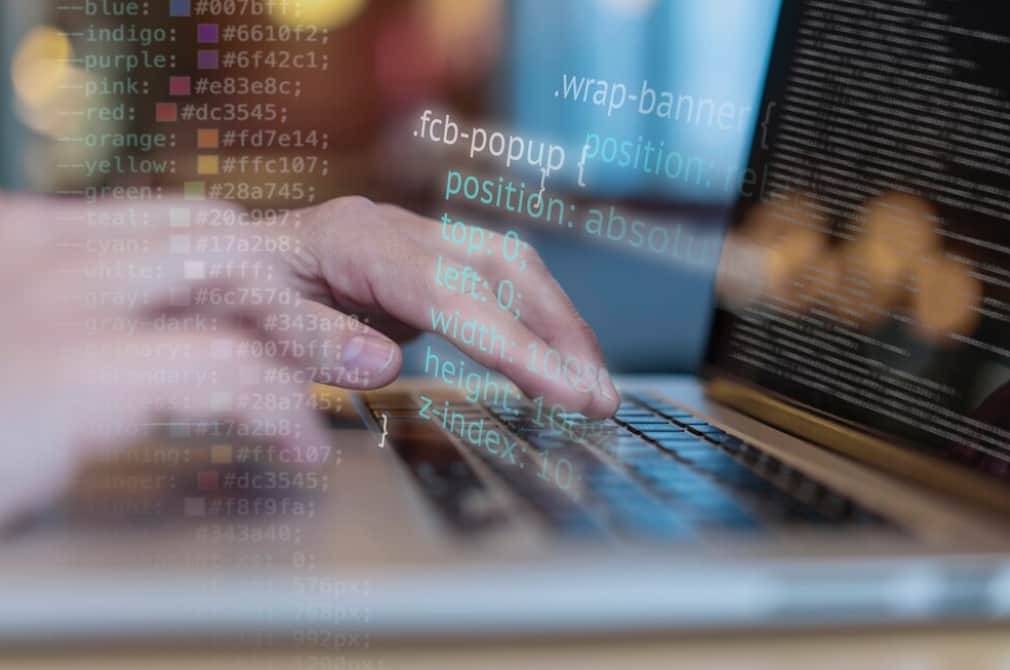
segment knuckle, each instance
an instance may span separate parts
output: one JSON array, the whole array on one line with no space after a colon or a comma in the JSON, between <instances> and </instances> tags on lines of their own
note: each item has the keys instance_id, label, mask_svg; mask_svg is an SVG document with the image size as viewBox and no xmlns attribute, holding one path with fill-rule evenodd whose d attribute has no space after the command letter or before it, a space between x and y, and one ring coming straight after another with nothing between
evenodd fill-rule
<instances>
[{"instance_id":1,"label":"knuckle","mask_svg":"<svg viewBox=\"0 0 1010 670\"><path fill-rule=\"evenodd\" d=\"M374 218L379 210L379 206L371 200L363 196L354 195L338 197L322 205L331 219L353 221L360 218Z\"/></svg>"},{"instance_id":2,"label":"knuckle","mask_svg":"<svg viewBox=\"0 0 1010 670\"><path fill-rule=\"evenodd\" d=\"M346 270L356 271L367 258L374 255L371 251L382 246L376 243L376 233L382 230L384 218L378 214L378 206L369 199L361 196L344 196L327 201L308 211L303 220L307 225L303 236L307 246L304 253L312 257L313 261L302 263L314 268L331 267L338 257Z\"/></svg>"},{"instance_id":3,"label":"knuckle","mask_svg":"<svg viewBox=\"0 0 1010 670\"><path fill-rule=\"evenodd\" d=\"M387 216L402 216L409 213L408 211L396 205L389 203L375 203L374 206L378 212Z\"/></svg>"},{"instance_id":4,"label":"knuckle","mask_svg":"<svg viewBox=\"0 0 1010 670\"><path fill-rule=\"evenodd\" d=\"M309 218L311 230L315 237L324 241L331 236L337 234L346 235L348 231L371 229L374 224L382 219L378 214L378 206L367 198L360 196L343 196L328 201L315 208ZM367 221L367 226L361 225Z\"/></svg>"}]
</instances>

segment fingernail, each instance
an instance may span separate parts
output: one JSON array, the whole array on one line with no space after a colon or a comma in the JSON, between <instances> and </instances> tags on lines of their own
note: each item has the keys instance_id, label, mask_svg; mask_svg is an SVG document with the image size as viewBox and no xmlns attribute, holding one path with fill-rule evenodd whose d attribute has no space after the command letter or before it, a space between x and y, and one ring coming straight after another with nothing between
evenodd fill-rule
<instances>
[{"instance_id":1,"label":"fingernail","mask_svg":"<svg viewBox=\"0 0 1010 670\"><path fill-rule=\"evenodd\" d=\"M603 382L600 387L603 398L616 404L619 399L618 391L617 390L611 379L608 371L604 370L601 376Z\"/></svg>"},{"instance_id":2,"label":"fingernail","mask_svg":"<svg viewBox=\"0 0 1010 670\"><path fill-rule=\"evenodd\" d=\"M345 365L353 365L375 371L385 370L391 363L395 353L395 345L384 337L357 335L348 342L344 349L342 360Z\"/></svg>"}]
</instances>

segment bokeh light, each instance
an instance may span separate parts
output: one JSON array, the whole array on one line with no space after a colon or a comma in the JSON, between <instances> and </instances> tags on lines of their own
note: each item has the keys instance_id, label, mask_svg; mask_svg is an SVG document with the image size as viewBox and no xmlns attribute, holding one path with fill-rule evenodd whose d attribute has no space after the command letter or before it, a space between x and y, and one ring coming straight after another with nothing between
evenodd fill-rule
<instances>
[{"instance_id":1,"label":"bokeh light","mask_svg":"<svg viewBox=\"0 0 1010 670\"><path fill-rule=\"evenodd\" d=\"M14 89L21 103L33 109L39 108L49 103L59 95L71 73L70 61L73 51L69 40L64 32L48 26L41 26L29 31L16 50L12 66L12 76Z\"/></svg>"},{"instance_id":2,"label":"bokeh light","mask_svg":"<svg viewBox=\"0 0 1010 670\"><path fill-rule=\"evenodd\" d=\"M418 4L418 11L439 60L445 63L454 77L473 81L485 75L501 56L503 37L502 28L506 24L504 3L500 0L424 0Z\"/></svg>"},{"instance_id":3,"label":"bokeh light","mask_svg":"<svg viewBox=\"0 0 1010 670\"><path fill-rule=\"evenodd\" d=\"M105 122L88 118L84 111L90 106L98 107L113 104L109 96L102 91L87 93L89 83L93 90L99 74L86 71L73 63L74 50L67 33L50 26L39 26L30 31L18 46L13 60L11 72L16 101L15 107L20 120L36 134L20 159L26 183L35 190L49 191L97 181L100 177L95 175L82 180L77 171L83 161L106 157L111 149L87 147L83 136L100 128L109 132L119 132L123 122Z\"/></svg>"},{"instance_id":4,"label":"bokeh light","mask_svg":"<svg viewBox=\"0 0 1010 670\"><path fill-rule=\"evenodd\" d=\"M916 273L916 291L913 309L916 325L920 333L932 341L943 342L952 334L964 335L974 330L981 317L979 307L982 301L984 289L980 281L971 274L969 267L959 261L941 256L921 260Z\"/></svg>"},{"instance_id":5,"label":"bokeh light","mask_svg":"<svg viewBox=\"0 0 1010 670\"><path fill-rule=\"evenodd\" d=\"M280 3L269 4L271 16L276 23L311 25L330 30L338 29L353 20L363 11L367 4L367 0L297 0L293 8Z\"/></svg>"}]
</instances>

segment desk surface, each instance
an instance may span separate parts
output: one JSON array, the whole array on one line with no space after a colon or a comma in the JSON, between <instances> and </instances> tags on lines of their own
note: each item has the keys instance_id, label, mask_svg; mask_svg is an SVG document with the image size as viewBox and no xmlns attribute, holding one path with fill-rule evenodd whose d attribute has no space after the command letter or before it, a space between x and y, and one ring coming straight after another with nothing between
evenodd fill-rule
<instances>
[{"instance_id":1,"label":"desk surface","mask_svg":"<svg viewBox=\"0 0 1010 670\"><path fill-rule=\"evenodd\" d=\"M638 670L680 668L695 670L920 670L1010 669L1010 628L976 629L825 633L713 636L659 640L655 639L522 644L517 642L461 645L390 646L364 651L314 651L192 650L178 651L150 649L129 651L109 649L47 653L0 654L0 667L33 670L37 668L100 668L112 670L189 670L196 667L251 670L285 668L312 670L397 670L405 668L424 670L472 670L478 668L517 670L536 668L594 670Z\"/></svg>"}]
</instances>

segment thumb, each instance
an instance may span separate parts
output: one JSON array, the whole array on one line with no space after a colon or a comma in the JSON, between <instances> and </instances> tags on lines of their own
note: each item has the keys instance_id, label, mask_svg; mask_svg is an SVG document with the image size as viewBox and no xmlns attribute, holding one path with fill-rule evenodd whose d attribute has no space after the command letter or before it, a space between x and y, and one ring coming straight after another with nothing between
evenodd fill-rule
<instances>
[{"instance_id":1,"label":"thumb","mask_svg":"<svg viewBox=\"0 0 1010 670\"><path fill-rule=\"evenodd\" d=\"M398 344L381 333L367 326L363 326L361 332L348 334L341 346L341 365L331 372L343 373L343 379L337 379L333 382L317 379L317 381L347 388L365 389L378 388L393 382L398 376L402 367L402 350Z\"/></svg>"},{"instance_id":2,"label":"thumb","mask_svg":"<svg viewBox=\"0 0 1010 670\"><path fill-rule=\"evenodd\" d=\"M387 385L397 378L402 368L403 356L400 346L384 334L357 319L317 302L306 306L312 317L299 324L301 331L295 338L303 343L302 351L311 352L308 359L301 364L311 367L313 382L350 389L372 389Z\"/></svg>"}]
</instances>

